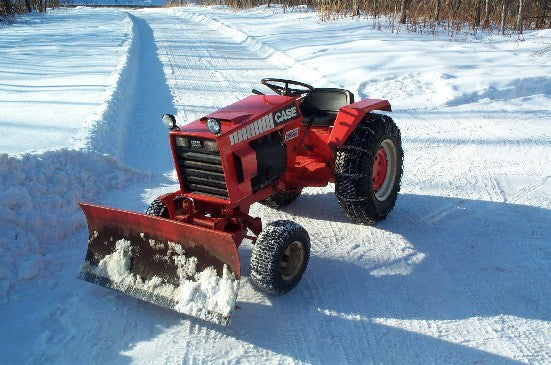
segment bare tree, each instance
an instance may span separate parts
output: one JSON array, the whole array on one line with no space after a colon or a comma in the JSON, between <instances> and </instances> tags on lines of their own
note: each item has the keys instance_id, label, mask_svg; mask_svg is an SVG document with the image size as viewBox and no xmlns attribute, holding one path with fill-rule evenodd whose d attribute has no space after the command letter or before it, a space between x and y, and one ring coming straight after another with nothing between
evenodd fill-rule
<instances>
[{"instance_id":1,"label":"bare tree","mask_svg":"<svg viewBox=\"0 0 551 365\"><path fill-rule=\"evenodd\" d=\"M0 8L0 15L8 15L8 16L12 14L13 10L11 5L10 0L2 0L2 5Z\"/></svg>"},{"instance_id":2,"label":"bare tree","mask_svg":"<svg viewBox=\"0 0 551 365\"><path fill-rule=\"evenodd\" d=\"M481 18L481 12L482 0L476 0L475 11L475 20L474 18L475 27L479 27L480 26Z\"/></svg>"},{"instance_id":3,"label":"bare tree","mask_svg":"<svg viewBox=\"0 0 551 365\"><path fill-rule=\"evenodd\" d=\"M523 30L523 0L519 0L518 10L517 15L516 24L516 28L519 33L522 34Z\"/></svg>"},{"instance_id":4,"label":"bare tree","mask_svg":"<svg viewBox=\"0 0 551 365\"><path fill-rule=\"evenodd\" d=\"M374 24L373 22L374 29L380 30L379 11L379 7L378 0L373 0L373 10ZM359 12L358 10L358 14L359 16Z\"/></svg>"},{"instance_id":5,"label":"bare tree","mask_svg":"<svg viewBox=\"0 0 551 365\"><path fill-rule=\"evenodd\" d=\"M409 4L408 5L408 0L401 0L400 15L400 22L401 24L405 24L407 19L407 8Z\"/></svg>"},{"instance_id":6,"label":"bare tree","mask_svg":"<svg viewBox=\"0 0 551 365\"><path fill-rule=\"evenodd\" d=\"M503 36L505 33L505 22L508 9L509 1L510 0L503 0L502 12L500 30L500 32Z\"/></svg>"},{"instance_id":7,"label":"bare tree","mask_svg":"<svg viewBox=\"0 0 551 365\"><path fill-rule=\"evenodd\" d=\"M488 27L489 25L489 12L490 14L489 7L489 1L491 0L485 0L485 9L483 25L484 27Z\"/></svg>"},{"instance_id":8,"label":"bare tree","mask_svg":"<svg viewBox=\"0 0 551 365\"><path fill-rule=\"evenodd\" d=\"M458 12L460 8L461 4L461 0L455 0L454 8L454 12Z\"/></svg>"},{"instance_id":9,"label":"bare tree","mask_svg":"<svg viewBox=\"0 0 551 365\"><path fill-rule=\"evenodd\" d=\"M359 16L360 14L359 6L358 4L358 0L352 0L352 16Z\"/></svg>"},{"instance_id":10,"label":"bare tree","mask_svg":"<svg viewBox=\"0 0 551 365\"><path fill-rule=\"evenodd\" d=\"M345 16L359 16L360 14L373 19L374 28L379 29L380 17L388 17L390 22L392 31L395 31L397 24L412 24L412 30L424 29L428 26L432 28L435 24L447 20L454 28L459 30L466 25L477 28L483 28L496 27L503 35L507 29L523 32L527 29L539 29L551 26L550 7L551 0L406 0L209 0L220 1L232 7L241 9L246 7L277 3L285 5L284 9L289 6L305 4L315 8L319 13L322 20L327 20ZM30 2L34 10L39 10L41 1L45 1L49 8L51 1L59 0L10 0L22 3L26 1ZM0 7L4 0L0 0ZM186 0L172 0L181 2Z\"/></svg>"},{"instance_id":11,"label":"bare tree","mask_svg":"<svg viewBox=\"0 0 551 365\"><path fill-rule=\"evenodd\" d=\"M542 27L545 18L547 7L547 0L540 0L539 3L538 11L536 21L536 27L538 28Z\"/></svg>"}]
</instances>

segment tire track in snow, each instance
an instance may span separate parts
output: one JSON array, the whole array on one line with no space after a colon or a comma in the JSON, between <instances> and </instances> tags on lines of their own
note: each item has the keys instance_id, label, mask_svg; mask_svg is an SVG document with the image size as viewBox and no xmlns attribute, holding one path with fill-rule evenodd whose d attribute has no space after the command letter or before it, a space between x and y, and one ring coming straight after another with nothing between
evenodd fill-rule
<instances>
[{"instance_id":1,"label":"tire track in snow","mask_svg":"<svg viewBox=\"0 0 551 365\"><path fill-rule=\"evenodd\" d=\"M239 43L233 38L210 27L185 13L173 15L163 14L159 16L149 11L147 17L155 26L161 61L165 64L165 70L174 98L180 123L184 124L238 100L249 94L251 87L257 86L261 78L272 76L276 73L284 72L284 67L270 64L265 56L254 51ZM179 39L172 39L171 34L178 34Z\"/></svg>"},{"instance_id":2,"label":"tire track in snow","mask_svg":"<svg viewBox=\"0 0 551 365\"><path fill-rule=\"evenodd\" d=\"M157 55L157 47L155 43L152 30L146 21L132 14L128 14L133 23L134 35L133 45L129 53L129 62L133 63L133 81L130 86L134 88L132 96L119 102L131 105L126 119L128 124L126 129L123 133L123 146L120 152L122 162L137 169L150 172L163 173L172 170L172 160L168 140L168 131L159 120L163 113L175 113L171 94L163 71L163 67Z\"/></svg>"},{"instance_id":3,"label":"tire track in snow","mask_svg":"<svg viewBox=\"0 0 551 365\"><path fill-rule=\"evenodd\" d=\"M138 170L157 173L164 173L172 169L172 162L168 142L167 131L160 121L161 115L165 113L175 113L171 94L165 78L162 65L157 55L157 49L153 36L153 32L147 22L132 14L126 13L131 25L131 35L128 42L125 60L121 62L119 78L116 83L114 90L98 122L93 127L91 132L90 149L112 155L123 163Z\"/></svg>"},{"instance_id":4,"label":"tire track in snow","mask_svg":"<svg viewBox=\"0 0 551 365\"><path fill-rule=\"evenodd\" d=\"M290 75L289 78L311 83L317 87L344 87L329 80L325 77L316 69L306 65L282 51L278 50L259 40L255 37L245 32L241 29L208 14L204 13L199 14L195 11L188 11L185 9L178 9L173 12L180 17L206 26L210 29L220 34L230 38L241 47L246 48L250 54L261 55L267 67L268 66L275 67L280 70L284 70L284 73ZM269 77L265 75L262 77Z\"/></svg>"}]
</instances>

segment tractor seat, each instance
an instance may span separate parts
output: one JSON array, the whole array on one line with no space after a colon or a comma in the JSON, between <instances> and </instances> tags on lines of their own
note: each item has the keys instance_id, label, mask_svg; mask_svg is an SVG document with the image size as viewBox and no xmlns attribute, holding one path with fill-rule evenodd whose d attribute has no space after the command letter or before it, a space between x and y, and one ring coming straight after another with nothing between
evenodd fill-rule
<instances>
[{"instance_id":1,"label":"tractor seat","mask_svg":"<svg viewBox=\"0 0 551 365\"><path fill-rule=\"evenodd\" d=\"M325 127L333 125L334 122L339 109L343 106L350 104L354 102L354 96L349 90L334 88L314 88L301 104L300 109L303 116L303 124L308 125L310 122L312 126L321 126Z\"/></svg>"}]
</instances>

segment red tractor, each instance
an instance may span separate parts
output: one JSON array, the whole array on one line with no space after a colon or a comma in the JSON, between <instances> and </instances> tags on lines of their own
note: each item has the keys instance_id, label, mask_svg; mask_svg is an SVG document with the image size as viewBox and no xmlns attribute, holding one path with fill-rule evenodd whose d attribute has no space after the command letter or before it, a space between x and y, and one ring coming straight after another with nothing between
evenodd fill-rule
<instances>
[{"instance_id":1,"label":"red tractor","mask_svg":"<svg viewBox=\"0 0 551 365\"><path fill-rule=\"evenodd\" d=\"M228 324L236 300L240 276L240 261L237 249L245 237L254 243L251 261L251 279L263 291L276 294L286 293L296 286L305 271L310 255L310 239L304 228L294 222L281 220L263 226L260 218L249 216L249 208L253 203L260 202L276 209L285 206L299 197L303 188L335 183L335 193L341 209L354 223L372 224L385 218L394 206L400 186L403 156L399 129L390 117L373 111L392 111L388 100L366 99L356 102L351 91L334 88L318 88L296 81L280 79L263 79L261 83L276 93L268 95L256 90L250 96L183 126L178 126L174 115L163 115L163 122L170 128L169 139L180 187L178 191L157 197L143 214L80 203L89 225L88 255L78 277L161 306L220 324Z\"/></svg>"}]
</instances>

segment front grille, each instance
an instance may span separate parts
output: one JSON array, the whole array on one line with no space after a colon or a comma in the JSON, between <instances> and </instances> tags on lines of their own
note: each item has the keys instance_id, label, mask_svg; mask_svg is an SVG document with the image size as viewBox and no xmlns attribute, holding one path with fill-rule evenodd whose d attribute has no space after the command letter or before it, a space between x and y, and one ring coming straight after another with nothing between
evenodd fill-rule
<instances>
[{"instance_id":1,"label":"front grille","mask_svg":"<svg viewBox=\"0 0 551 365\"><path fill-rule=\"evenodd\" d=\"M194 144L186 143L186 147L175 144L178 166L184 189L188 192L228 199L228 194L220 156L218 151L215 152L209 151L204 147L203 141L196 138L190 138L192 140L201 142Z\"/></svg>"}]
</instances>

